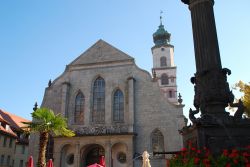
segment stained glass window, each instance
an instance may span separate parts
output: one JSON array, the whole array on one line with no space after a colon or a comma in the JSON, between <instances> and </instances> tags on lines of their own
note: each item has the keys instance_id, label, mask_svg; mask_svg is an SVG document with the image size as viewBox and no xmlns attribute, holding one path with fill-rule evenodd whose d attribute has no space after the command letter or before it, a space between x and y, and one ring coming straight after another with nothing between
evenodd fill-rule
<instances>
[{"instance_id":1,"label":"stained glass window","mask_svg":"<svg viewBox=\"0 0 250 167\"><path fill-rule=\"evenodd\" d=\"M93 104L92 117L92 121L96 123L104 123L105 121L105 82L103 78L99 77L95 80L95 81L93 85Z\"/></svg>"},{"instance_id":2,"label":"stained glass window","mask_svg":"<svg viewBox=\"0 0 250 167\"><path fill-rule=\"evenodd\" d=\"M77 124L84 123L84 107L85 99L84 95L80 92L79 92L76 97L75 100L75 123Z\"/></svg>"},{"instance_id":3,"label":"stained glass window","mask_svg":"<svg viewBox=\"0 0 250 167\"><path fill-rule=\"evenodd\" d=\"M113 120L116 122L122 122L124 119L124 97L122 91L118 89L119 90L116 90L114 94L113 105Z\"/></svg>"},{"instance_id":4,"label":"stained glass window","mask_svg":"<svg viewBox=\"0 0 250 167\"><path fill-rule=\"evenodd\" d=\"M157 129L153 131L151 135L152 149L153 152L163 152L164 150L164 137L160 130ZM157 157L161 157L164 155L160 155Z\"/></svg>"}]
</instances>

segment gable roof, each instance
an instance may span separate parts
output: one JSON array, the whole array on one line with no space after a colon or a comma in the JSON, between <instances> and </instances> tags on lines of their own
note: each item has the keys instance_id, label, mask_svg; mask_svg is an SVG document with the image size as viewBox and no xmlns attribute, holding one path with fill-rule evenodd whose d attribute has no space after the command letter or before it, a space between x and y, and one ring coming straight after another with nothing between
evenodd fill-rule
<instances>
[{"instance_id":1,"label":"gable roof","mask_svg":"<svg viewBox=\"0 0 250 167\"><path fill-rule=\"evenodd\" d=\"M1 133L15 137L17 137L17 134L12 131L11 128L9 128L7 129L2 126L0 126L0 133Z\"/></svg>"},{"instance_id":2,"label":"gable roof","mask_svg":"<svg viewBox=\"0 0 250 167\"><path fill-rule=\"evenodd\" d=\"M29 122L31 121L26 119L13 114L2 110L0 108L0 118L7 122L9 125L17 130L24 126L25 125L21 122Z\"/></svg>"},{"instance_id":3,"label":"gable roof","mask_svg":"<svg viewBox=\"0 0 250 167\"><path fill-rule=\"evenodd\" d=\"M68 65L79 65L90 64L107 62L124 61L134 61L134 58L130 56L111 45L104 41L100 39L93 45L88 49L72 62Z\"/></svg>"}]
</instances>

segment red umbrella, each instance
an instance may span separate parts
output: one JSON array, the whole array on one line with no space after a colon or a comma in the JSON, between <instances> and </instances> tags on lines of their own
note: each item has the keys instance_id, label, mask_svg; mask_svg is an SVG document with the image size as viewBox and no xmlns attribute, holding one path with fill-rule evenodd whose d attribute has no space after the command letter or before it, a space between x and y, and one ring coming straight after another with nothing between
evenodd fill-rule
<instances>
[{"instance_id":1,"label":"red umbrella","mask_svg":"<svg viewBox=\"0 0 250 167\"><path fill-rule=\"evenodd\" d=\"M102 156L101 155L99 164L103 166L104 167L106 167L105 162L105 158L106 157Z\"/></svg>"},{"instance_id":2,"label":"red umbrella","mask_svg":"<svg viewBox=\"0 0 250 167\"><path fill-rule=\"evenodd\" d=\"M28 162L27 167L34 167L33 162L33 157L31 155L28 160Z\"/></svg>"},{"instance_id":3,"label":"red umbrella","mask_svg":"<svg viewBox=\"0 0 250 167\"><path fill-rule=\"evenodd\" d=\"M51 158L48 162L47 167L53 167L53 162Z\"/></svg>"},{"instance_id":4,"label":"red umbrella","mask_svg":"<svg viewBox=\"0 0 250 167\"><path fill-rule=\"evenodd\" d=\"M86 167L104 167L96 163L88 166Z\"/></svg>"}]
</instances>

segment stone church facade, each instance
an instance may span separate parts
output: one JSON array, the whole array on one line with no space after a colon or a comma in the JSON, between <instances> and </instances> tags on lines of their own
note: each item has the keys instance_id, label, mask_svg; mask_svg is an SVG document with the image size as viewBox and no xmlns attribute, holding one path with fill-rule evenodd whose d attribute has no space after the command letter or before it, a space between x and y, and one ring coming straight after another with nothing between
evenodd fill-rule
<instances>
[{"instance_id":1,"label":"stone church facade","mask_svg":"<svg viewBox=\"0 0 250 167\"><path fill-rule=\"evenodd\" d=\"M99 40L81 55L68 65L62 75L57 78L46 88L43 101L41 106L51 108L57 114L59 113L67 118L69 128L75 131L76 136L71 138L61 137L55 137L53 140L53 153L54 165L59 167L85 167L96 162L98 163L101 156L105 157L107 167L140 167L142 162L140 155L146 150L150 153L154 151L174 151L179 150L182 146L182 137L177 131L182 128L184 122L183 109L183 105L178 104L176 96L171 96L170 100L164 96L164 90L170 87L176 95L176 83L170 80L170 84L161 85L159 71L169 73L175 78L176 73L171 71L176 67L168 67L166 62L162 68L154 66L152 75L148 72L139 68L135 63L133 58L102 40ZM154 156L151 154L151 165L154 167L166 166L166 160L167 156L163 155ZM32 136L30 144L31 145L30 152L36 161L37 153L37 136ZM170 45L164 43L154 46L158 49L162 47L167 51ZM158 58L152 60L157 62ZM158 34L159 36L155 41L162 36ZM164 41L166 40L163 32ZM161 53L165 55L166 51ZM170 55L166 60L170 59Z\"/></svg>"}]
</instances>

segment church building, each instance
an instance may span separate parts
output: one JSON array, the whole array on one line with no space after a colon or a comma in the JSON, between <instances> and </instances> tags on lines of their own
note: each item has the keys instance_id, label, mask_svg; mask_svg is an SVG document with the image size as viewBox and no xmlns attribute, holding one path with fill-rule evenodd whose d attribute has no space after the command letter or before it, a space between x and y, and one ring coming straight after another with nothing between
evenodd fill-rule
<instances>
[{"instance_id":1,"label":"church building","mask_svg":"<svg viewBox=\"0 0 250 167\"><path fill-rule=\"evenodd\" d=\"M98 41L68 65L63 73L50 84L46 89L41 107L46 107L51 109L57 114L59 113L67 118L69 128L76 132L76 136L72 137L55 137L50 139L53 144L53 153L54 165L60 167L86 167L91 164L98 163L102 155L105 159L106 167L142 167L142 162L141 155L146 149L150 154L150 162L153 167L160 167L166 166L166 155L157 155L153 156L153 152L174 151L180 150L183 142L182 137L177 131L184 126L183 106L181 103L182 99L177 100L176 68L174 61L174 48L170 43L170 35L164 28L161 22L159 27L153 35L154 45L151 50L153 58L152 76L149 72L139 68L135 63L134 58L121 51L110 44L102 40ZM34 160L37 160L38 150L38 136L32 136L30 143L30 154L34 156Z\"/></svg>"}]
</instances>

